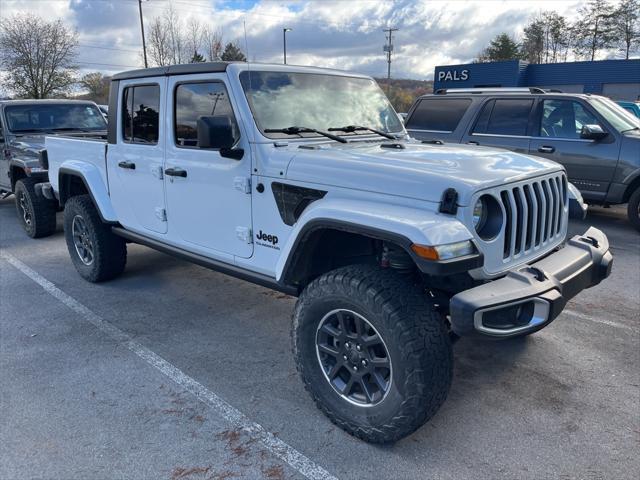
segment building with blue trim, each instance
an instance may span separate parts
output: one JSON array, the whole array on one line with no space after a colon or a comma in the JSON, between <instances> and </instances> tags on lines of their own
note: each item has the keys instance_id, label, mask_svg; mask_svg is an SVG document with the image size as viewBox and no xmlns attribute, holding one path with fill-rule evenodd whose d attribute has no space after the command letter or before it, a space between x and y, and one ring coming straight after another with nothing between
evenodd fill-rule
<instances>
[{"instance_id":1,"label":"building with blue trim","mask_svg":"<svg viewBox=\"0 0 640 480\"><path fill-rule=\"evenodd\" d=\"M555 89L570 93L590 93L604 95L615 100L640 101L640 59L622 60L587 61L544 64L532 64L517 60L500 62L478 63L459 65L436 66L434 77L434 89L489 87L539 87L549 89Z\"/></svg>"}]
</instances>

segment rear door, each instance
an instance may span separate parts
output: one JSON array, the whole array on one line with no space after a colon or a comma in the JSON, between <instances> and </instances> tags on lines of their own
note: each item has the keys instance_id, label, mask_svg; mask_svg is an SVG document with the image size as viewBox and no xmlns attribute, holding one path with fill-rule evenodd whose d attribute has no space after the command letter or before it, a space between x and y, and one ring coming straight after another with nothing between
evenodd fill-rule
<instances>
[{"instance_id":1,"label":"rear door","mask_svg":"<svg viewBox=\"0 0 640 480\"><path fill-rule=\"evenodd\" d=\"M516 152L529 153L530 132L535 98L531 97L501 98L489 99L483 104L475 121L462 140L463 143L505 148Z\"/></svg>"},{"instance_id":2,"label":"rear door","mask_svg":"<svg viewBox=\"0 0 640 480\"><path fill-rule=\"evenodd\" d=\"M530 143L530 154L545 157L563 164L567 170L569 181L573 183L582 191L586 198L596 200L604 199L616 169L620 146L617 136L603 123L589 105L577 99L548 98L550 99L540 99L537 109L536 122L536 132ZM582 126L587 124L597 124L611 134L604 139L599 141L580 139Z\"/></svg>"},{"instance_id":3,"label":"rear door","mask_svg":"<svg viewBox=\"0 0 640 480\"><path fill-rule=\"evenodd\" d=\"M166 87L166 77L156 77L124 81L120 83L118 119L111 117L110 121L117 121L117 143L109 145L107 164L111 199L118 217L123 226L143 234L165 234L167 230L164 187L162 169L164 158L165 138L163 130L160 126L164 108L162 102Z\"/></svg>"},{"instance_id":4,"label":"rear door","mask_svg":"<svg viewBox=\"0 0 640 480\"><path fill-rule=\"evenodd\" d=\"M184 172L184 176L165 176L167 199L167 210L171 239L185 248L205 251L248 258L253 252L251 233L251 157L246 135L242 136L234 106L224 74L191 75L187 81L179 77L170 77L168 106L170 113L167 117L167 138L165 172L169 169ZM229 116L234 131L235 145L244 148L244 155L240 160L221 156L220 150L199 148L197 136L197 119L202 116Z\"/></svg>"},{"instance_id":5,"label":"rear door","mask_svg":"<svg viewBox=\"0 0 640 480\"><path fill-rule=\"evenodd\" d=\"M434 96L421 98L409 113L405 125L407 130L411 136L419 140L438 140L456 143L460 141L459 125L467 123L462 121L472 103L472 99L440 96Z\"/></svg>"}]
</instances>

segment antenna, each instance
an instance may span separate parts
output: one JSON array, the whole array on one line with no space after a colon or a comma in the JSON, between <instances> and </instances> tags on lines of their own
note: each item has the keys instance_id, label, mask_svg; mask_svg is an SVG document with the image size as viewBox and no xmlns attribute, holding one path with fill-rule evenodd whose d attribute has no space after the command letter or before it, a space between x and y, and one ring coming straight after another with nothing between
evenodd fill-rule
<instances>
[{"instance_id":1,"label":"antenna","mask_svg":"<svg viewBox=\"0 0 640 480\"><path fill-rule=\"evenodd\" d=\"M246 20L243 20L244 36L245 42L245 46L247 62L249 63L249 59L250 59L248 44L247 37L246 24Z\"/></svg>"},{"instance_id":2,"label":"antenna","mask_svg":"<svg viewBox=\"0 0 640 480\"><path fill-rule=\"evenodd\" d=\"M400 30L397 28L390 27L382 31L388 34L385 39L389 40L387 44L383 46L383 50L387 55L388 70L387 79L387 96L390 90L391 66L391 60L393 49L392 36L394 32Z\"/></svg>"}]
</instances>

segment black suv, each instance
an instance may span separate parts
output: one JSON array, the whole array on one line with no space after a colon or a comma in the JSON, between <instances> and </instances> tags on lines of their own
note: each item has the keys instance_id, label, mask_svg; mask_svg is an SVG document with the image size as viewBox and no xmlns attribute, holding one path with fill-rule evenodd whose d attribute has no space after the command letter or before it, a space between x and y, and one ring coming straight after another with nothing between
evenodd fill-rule
<instances>
[{"instance_id":1,"label":"black suv","mask_svg":"<svg viewBox=\"0 0 640 480\"><path fill-rule=\"evenodd\" d=\"M410 135L420 140L434 140L497 147L548 158L564 165L570 180L581 192L587 202L593 204L628 204L629 221L640 231L640 120L634 118L606 97L586 94L570 94L533 88L486 88L482 89L458 89L440 90L433 94L419 97L409 110L405 123Z\"/></svg>"}]
</instances>

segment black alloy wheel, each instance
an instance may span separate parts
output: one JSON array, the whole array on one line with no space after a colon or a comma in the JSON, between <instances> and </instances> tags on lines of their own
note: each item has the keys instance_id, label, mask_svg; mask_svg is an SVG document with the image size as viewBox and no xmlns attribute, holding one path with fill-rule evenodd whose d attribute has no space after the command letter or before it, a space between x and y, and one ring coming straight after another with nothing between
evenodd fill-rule
<instances>
[{"instance_id":1,"label":"black alloy wheel","mask_svg":"<svg viewBox=\"0 0 640 480\"><path fill-rule=\"evenodd\" d=\"M392 379L392 363L384 340L371 324L362 316L350 310L338 309L330 312L321 320L316 335L316 353L325 377L338 394L348 401L360 406L370 406L381 402L390 390Z\"/></svg>"},{"instance_id":2,"label":"black alloy wheel","mask_svg":"<svg viewBox=\"0 0 640 480\"><path fill-rule=\"evenodd\" d=\"M72 236L74 245L78 256L84 265L90 266L94 260L94 254L93 245L87 228L84 219L79 215L75 215L72 221Z\"/></svg>"}]
</instances>

